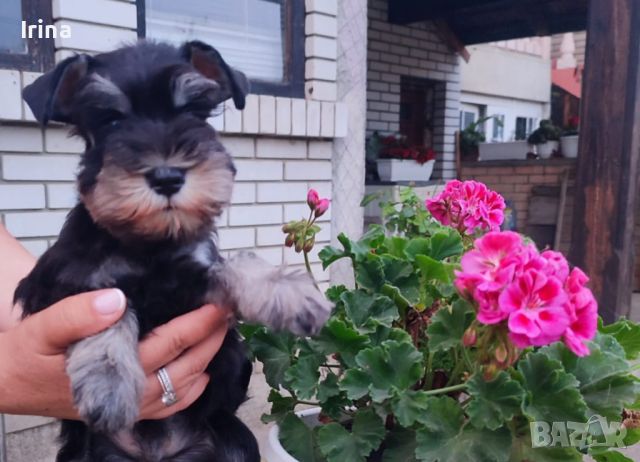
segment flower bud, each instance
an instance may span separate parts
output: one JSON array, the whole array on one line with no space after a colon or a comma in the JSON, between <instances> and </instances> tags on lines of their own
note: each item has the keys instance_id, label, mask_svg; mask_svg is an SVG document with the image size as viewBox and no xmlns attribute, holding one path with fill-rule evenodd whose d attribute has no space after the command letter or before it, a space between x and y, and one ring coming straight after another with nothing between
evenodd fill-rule
<instances>
[{"instance_id":1,"label":"flower bud","mask_svg":"<svg viewBox=\"0 0 640 462\"><path fill-rule=\"evenodd\" d=\"M304 238L298 238L295 244L295 251L298 253L302 252L302 251L304 247Z\"/></svg>"},{"instance_id":2,"label":"flower bud","mask_svg":"<svg viewBox=\"0 0 640 462\"><path fill-rule=\"evenodd\" d=\"M313 249L315 242L315 238L310 238L312 239L309 239L305 242L303 250L308 253L309 252Z\"/></svg>"},{"instance_id":3,"label":"flower bud","mask_svg":"<svg viewBox=\"0 0 640 462\"><path fill-rule=\"evenodd\" d=\"M295 242L295 236L292 234L288 234L285 240L285 246L288 247L293 247L293 246Z\"/></svg>"},{"instance_id":4,"label":"flower bud","mask_svg":"<svg viewBox=\"0 0 640 462\"><path fill-rule=\"evenodd\" d=\"M508 351L507 350L503 344L500 344L495 350L494 354L496 359L499 364L505 364L507 360L508 355Z\"/></svg>"},{"instance_id":5,"label":"flower bud","mask_svg":"<svg viewBox=\"0 0 640 462\"><path fill-rule=\"evenodd\" d=\"M317 218L325 214L326 212L329 208L330 204L330 200L328 199L321 199L318 203L315 209L315 217Z\"/></svg>"},{"instance_id":6,"label":"flower bud","mask_svg":"<svg viewBox=\"0 0 640 462\"><path fill-rule=\"evenodd\" d=\"M320 201L318 192L314 189L310 189L308 192L307 197L307 203L309 206L311 210L316 210L315 209L319 202Z\"/></svg>"},{"instance_id":7,"label":"flower bud","mask_svg":"<svg viewBox=\"0 0 640 462\"><path fill-rule=\"evenodd\" d=\"M463 336L462 342L465 347L470 347L475 345L477 340L477 333L475 328L473 327L469 327L465 332Z\"/></svg>"}]
</instances>

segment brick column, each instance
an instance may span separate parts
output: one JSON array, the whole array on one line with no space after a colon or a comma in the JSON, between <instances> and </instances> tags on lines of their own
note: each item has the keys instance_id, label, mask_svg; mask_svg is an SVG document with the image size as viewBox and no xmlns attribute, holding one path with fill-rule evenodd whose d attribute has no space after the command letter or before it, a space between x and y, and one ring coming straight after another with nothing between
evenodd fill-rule
<instances>
[{"instance_id":1,"label":"brick column","mask_svg":"<svg viewBox=\"0 0 640 462\"><path fill-rule=\"evenodd\" d=\"M333 161L333 195L332 226L334 243L338 233L343 232L354 238L362 234L363 222L363 210L359 205L364 193L365 165L366 99L367 75L367 0L362 0L339 1L338 22L338 54L337 58L338 76L337 94L338 100L345 103L348 111L348 132L346 137L334 140ZM352 281L352 273L347 263L341 262L333 267L331 274L331 281L345 283Z\"/></svg>"}]
</instances>

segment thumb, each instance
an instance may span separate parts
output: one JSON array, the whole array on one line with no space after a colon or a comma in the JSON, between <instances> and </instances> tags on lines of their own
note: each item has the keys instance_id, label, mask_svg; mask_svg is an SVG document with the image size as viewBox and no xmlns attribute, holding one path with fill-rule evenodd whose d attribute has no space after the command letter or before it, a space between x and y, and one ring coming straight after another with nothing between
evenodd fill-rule
<instances>
[{"instance_id":1,"label":"thumb","mask_svg":"<svg viewBox=\"0 0 640 462\"><path fill-rule=\"evenodd\" d=\"M100 291L89 292L65 298L48 308L29 317L25 321L31 339L39 343L43 354L56 354L65 350L69 345L89 336L101 332L116 322L122 315L126 307L126 297L120 289L105 289Z\"/></svg>"}]
</instances>

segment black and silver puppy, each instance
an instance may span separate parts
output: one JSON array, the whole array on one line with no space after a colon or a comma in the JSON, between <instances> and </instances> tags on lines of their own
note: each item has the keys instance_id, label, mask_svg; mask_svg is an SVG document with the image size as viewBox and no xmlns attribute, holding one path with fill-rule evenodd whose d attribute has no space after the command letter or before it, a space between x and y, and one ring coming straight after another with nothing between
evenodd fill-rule
<instances>
[{"instance_id":1,"label":"black and silver puppy","mask_svg":"<svg viewBox=\"0 0 640 462\"><path fill-rule=\"evenodd\" d=\"M245 398L251 369L237 332L230 330L218 355L206 369L212 378L204 394L188 409L166 420L136 422L145 378L137 356L137 341L156 327L207 302L230 306L243 319L302 335L314 334L328 318L331 307L306 274L271 266L249 253L224 262L215 246L214 221L230 201L235 172L233 161L206 120L217 105L232 97L237 109L243 109L249 85L245 76L227 65L215 49L201 42L189 42L178 48L164 44L143 42L94 57L80 55L68 58L24 90L24 97L39 122L57 121L71 124L86 143L78 175L79 203L70 213L58 241L41 257L32 273L21 282L14 298L26 317L70 295L94 289L118 287L125 293L129 305L122 319L110 329L75 344L67 353L67 368L77 409L85 422L64 421L58 462L172 461L177 462L252 462L260 460L254 436L233 414Z\"/></svg>"}]
</instances>

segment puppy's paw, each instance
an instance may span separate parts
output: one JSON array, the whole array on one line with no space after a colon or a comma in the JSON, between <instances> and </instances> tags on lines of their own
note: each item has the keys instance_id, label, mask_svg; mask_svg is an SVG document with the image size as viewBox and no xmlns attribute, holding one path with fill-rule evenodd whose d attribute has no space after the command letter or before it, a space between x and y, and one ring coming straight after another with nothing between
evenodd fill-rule
<instances>
[{"instance_id":1,"label":"puppy's paw","mask_svg":"<svg viewBox=\"0 0 640 462\"><path fill-rule=\"evenodd\" d=\"M234 300L238 315L246 321L259 323L276 330L286 330L298 335L306 336L317 334L330 316L333 306L318 289L310 275L304 271L285 268L275 268L251 253L243 253L226 263L223 278L228 291Z\"/></svg>"},{"instance_id":2,"label":"puppy's paw","mask_svg":"<svg viewBox=\"0 0 640 462\"><path fill-rule=\"evenodd\" d=\"M311 277L305 272L299 271L287 273L283 271L280 277L273 287L271 303L267 305L265 323L270 327L277 330L286 330L298 335L306 336L317 334L326 322L330 316L333 306L316 287Z\"/></svg>"},{"instance_id":3,"label":"puppy's paw","mask_svg":"<svg viewBox=\"0 0 640 462\"><path fill-rule=\"evenodd\" d=\"M83 340L71 347L67 356L67 372L70 378L74 403L80 415L92 430L110 434L133 427L139 416L139 409L145 382L145 375L137 357L137 325L134 319L126 316L111 328L101 333Z\"/></svg>"}]
</instances>

